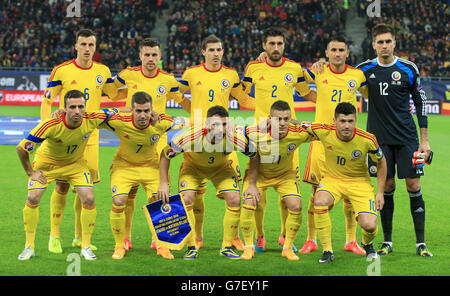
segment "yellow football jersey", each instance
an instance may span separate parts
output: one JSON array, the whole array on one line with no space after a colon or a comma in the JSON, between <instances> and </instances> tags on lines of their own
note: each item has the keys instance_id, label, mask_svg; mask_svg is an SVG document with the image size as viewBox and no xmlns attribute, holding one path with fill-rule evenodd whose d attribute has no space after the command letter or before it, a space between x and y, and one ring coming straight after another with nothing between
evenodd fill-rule
<instances>
[{"instance_id":1,"label":"yellow football jersey","mask_svg":"<svg viewBox=\"0 0 450 296\"><path fill-rule=\"evenodd\" d=\"M250 142L257 147L257 151L260 158L260 163L258 172L267 178L273 178L281 175L289 171L296 172L293 161L294 155L294 151L302 144L317 139L312 132L306 131L303 127L290 124L288 128L288 132L286 136L280 139L274 138L269 129L269 133L265 133L259 132L256 126L249 127L246 131Z\"/></svg>"},{"instance_id":2,"label":"yellow football jersey","mask_svg":"<svg viewBox=\"0 0 450 296\"><path fill-rule=\"evenodd\" d=\"M113 165L118 166L124 166L129 167L130 165L135 166L158 166L159 162L159 155L157 147L160 140L164 140L163 136L168 131L179 126L181 122L165 114L160 114L160 121L155 126L149 125L144 128L140 128L135 125L133 115L128 113L118 113L109 119L107 123L101 126L103 128L108 129L114 132L118 137L120 141L120 144L114 158Z\"/></svg>"},{"instance_id":3,"label":"yellow football jersey","mask_svg":"<svg viewBox=\"0 0 450 296\"><path fill-rule=\"evenodd\" d=\"M255 118L258 123L262 118L266 119L270 113L270 109L273 103L278 100L282 100L288 102L291 108L292 118L295 119L294 98L293 100L294 88L302 96L306 95L311 91L306 83L301 65L288 59L283 58L282 64L278 66L272 66L267 63L267 59L265 62L251 61L246 67L243 80L246 92L249 92L253 84L255 88Z\"/></svg>"},{"instance_id":4,"label":"yellow football jersey","mask_svg":"<svg viewBox=\"0 0 450 296\"><path fill-rule=\"evenodd\" d=\"M184 93L189 89L191 93L191 118L198 116L203 120L206 118L208 109L213 106L219 105L228 110L229 106L230 95L238 99L246 95L243 91L239 76L236 70L222 65L220 67L217 71L211 71L206 68L205 64L202 64L186 69L179 82L181 92Z\"/></svg>"},{"instance_id":5,"label":"yellow football jersey","mask_svg":"<svg viewBox=\"0 0 450 296\"><path fill-rule=\"evenodd\" d=\"M52 71L48 81L47 87L44 92L44 99L53 102L57 95L59 95L59 108L64 109L64 97L67 91L72 90L78 90L84 93L86 97L86 111L91 112L98 111L100 107L102 92L106 93L109 97L113 97L117 95L117 89L114 85L110 70L106 65L93 61L89 68L82 68L77 64L75 59L67 61L55 67Z\"/></svg>"},{"instance_id":6,"label":"yellow football jersey","mask_svg":"<svg viewBox=\"0 0 450 296\"><path fill-rule=\"evenodd\" d=\"M37 148L36 158L42 161L54 165L63 165L75 162L83 156L84 150L90 136L99 126L118 112L113 108L95 112L85 113L81 123L78 127L71 128L66 125L65 113L58 119L53 118L45 120L38 124L29 134L26 138L21 141L19 145L26 151L32 154ZM38 147L42 142L42 145L37 149Z\"/></svg>"},{"instance_id":7,"label":"yellow football jersey","mask_svg":"<svg viewBox=\"0 0 450 296\"><path fill-rule=\"evenodd\" d=\"M325 152L325 161L327 170L325 176L329 175L335 178L353 179L358 178L366 180L370 180L370 178L366 162L367 154L376 162L384 156L374 135L356 127L353 138L349 141L344 141L338 138L335 125L330 125L319 123L313 123L308 129L322 142Z\"/></svg>"},{"instance_id":8,"label":"yellow football jersey","mask_svg":"<svg viewBox=\"0 0 450 296\"><path fill-rule=\"evenodd\" d=\"M348 102L352 104L357 108L357 100L356 91L364 92L367 87L365 75L360 69L345 65L345 69L342 73L337 73L332 70L330 66L326 67L323 73L316 73L307 68L303 73L307 83L314 82L317 87L317 97L315 115L315 121L323 123L332 124L333 122L335 107L341 102Z\"/></svg>"},{"instance_id":9,"label":"yellow football jersey","mask_svg":"<svg viewBox=\"0 0 450 296\"><path fill-rule=\"evenodd\" d=\"M48 100L51 104L59 94L59 108L64 109L64 97L68 90L78 90L84 93L86 100L86 112L94 112L100 109L102 93L106 94L111 98L117 96L117 89L114 85L110 70L106 65L93 61L89 68L82 68L77 64L75 58L54 67L48 80L47 86L44 92L43 100ZM95 130L89 140L89 144L98 144L98 131ZM41 112L41 120L49 118L51 112L49 108L46 112Z\"/></svg>"},{"instance_id":10,"label":"yellow football jersey","mask_svg":"<svg viewBox=\"0 0 450 296\"><path fill-rule=\"evenodd\" d=\"M182 95L179 90L178 82L174 76L174 75L164 71L158 68L156 74L151 77L144 74L142 70L142 66L136 67L128 67L120 72L115 78L115 84L117 88L127 85L128 93L126 102L126 106L131 107L131 100L134 93L139 91L143 91L149 94L152 98L152 109L158 113L165 113L166 109L166 102L172 99L179 104L182 100Z\"/></svg>"},{"instance_id":11,"label":"yellow football jersey","mask_svg":"<svg viewBox=\"0 0 450 296\"><path fill-rule=\"evenodd\" d=\"M205 170L213 170L224 166L225 165L231 165L231 160L229 156L233 151L239 151L249 156L253 156L255 155L248 151L248 141L244 133L245 127L239 126L235 126L234 136L227 136L226 139L214 144L209 141L206 137L207 133L207 129L202 127L193 127L184 131L181 134L174 136L170 144L166 146L163 152L166 158L170 159L183 152L183 161L186 161L196 166L197 168Z\"/></svg>"}]
</instances>

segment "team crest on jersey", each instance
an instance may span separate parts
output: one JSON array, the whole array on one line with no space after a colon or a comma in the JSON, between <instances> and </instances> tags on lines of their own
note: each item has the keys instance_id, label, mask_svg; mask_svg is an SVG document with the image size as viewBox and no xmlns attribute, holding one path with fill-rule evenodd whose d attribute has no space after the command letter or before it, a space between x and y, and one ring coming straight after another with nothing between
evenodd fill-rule
<instances>
[{"instance_id":1,"label":"team crest on jersey","mask_svg":"<svg viewBox=\"0 0 450 296\"><path fill-rule=\"evenodd\" d=\"M25 150L29 152L33 151L35 146L36 145L32 142L26 142L24 145Z\"/></svg>"},{"instance_id":2,"label":"team crest on jersey","mask_svg":"<svg viewBox=\"0 0 450 296\"><path fill-rule=\"evenodd\" d=\"M33 187L35 185L35 181L31 180L30 180L28 185L29 187Z\"/></svg>"},{"instance_id":3,"label":"team crest on jersey","mask_svg":"<svg viewBox=\"0 0 450 296\"><path fill-rule=\"evenodd\" d=\"M102 85L104 82L104 78L100 75L99 74L96 78L96 82L98 85Z\"/></svg>"},{"instance_id":4,"label":"team crest on jersey","mask_svg":"<svg viewBox=\"0 0 450 296\"><path fill-rule=\"evenodd\" d=\"M184 180L180 182L180 188L182 188L182 189L186 187L187 186L187 182Z\"/></svg>"},{"instance_id":5,"label":"team crest on jersey","mask_svg":"<svg viewBox=\"0 0 450 296\"><path fill-rule=\"evenodd\" d=\"M221 86L225 89L228 89L230 87L230 83L229 80L225 79L224 78L221 82Z\"/></svg>"},{"instance_id":6,"label":"team crest on jersey","mask_svg":"<svg viewBox=\"0 0 450 296\"><path fill-rule=\"evenodd\" d=\"M46 89L44 93L44 97L48 99L52 98L51 97L51 90L47 89Z\"/></svg>"},{"instance_id":7,"label":"team crest on jersey","mask_svg":"<svg viewBox=\"0 0 450 296\"><path fill-rule=\"evenodd\" d=\"M376 174L377 172L377 167L375 165L371 165L373 166L370 166L369 171L371 174Z\"/></svg>"},{"instance_id":8,"label":"team crest on jersey","mask_svg":"<svg viewBox=\"0 0 450 296\"><path fill-rule=\"evenodd\" d=\"M157 88L157 92L161 95L164 95L166 92L166 87L162 85L161 85Z\"/></svg>"},{"instance_id":9,"label":"team crest on jersey","mask_svg":"<svg viewBox=\"0 0 450 296\"><path fill-rule=\"evenodd\" d=\"M352 153L352 157L355 159L359 159L361 157L362 153L360 150L354 150Z\"/></svg>"},{"instance_id":10,"label":"team crest on jersey","mask_svg":"<svg viewBox=\"0 0 450 296\"><path fill-rule=\"evenodd\" d=\"M167 214L171 212L171 208L170 204L163 204L160 209L163 214Z\"/></svg>"},{"instance_id":11,"label":"team crest on jersey","mask_svg":"<svg viewBox=\"0 0 450 296\"><path fill-rule=\"evenodd\" d=\"M287 150L289 152L291 152L295 150L296 149L296 145L292 143L288 145Z\"/></svg>"},{"instance_id":12,"label":"team crest on jersey","mask_svg":"<svg viewBox=\"0 0 450 296\"><path fill-rule=\"evenodd\" d=\"M172 158L176 156L176 153L174 149L171 148L167 150L166 155L168 158Z\"/></svg>"},{"instance_id":13,"label":"team crest on jersey","mask_svg":"<svg viewBox=\"0 0 450 296\"><path fill-rule=\"evenodd\" d=\"M401 75L400 72L396 71L394 72L393 72L391 76L394 81L397 81L401 79Z\"/></svg>"},{"instance_id":14,"label":"team crest on jersey","mask_svg":"<svg viewBox=\"0 0 450 296\"><path fill-rule=\"evenodd\" d=\"M114 195L116 193L118 189L116 185L114 185L111 190Z\"/></svg>"},{"instance_id":15,"label":"team crest on jersey","mask_svg":"<svg viewBox=\"0 0 450 296\"><path fill-rule=\"evenodd\" d=\"M159 134L155 134L151 136L151 142L153 142L153 143L158 141L160 139L160 135Z\"/></svg>"},{"instance_id":16,"label":"team crest on jersey","mask_svg":"<svg viewBox=\"0 0 450 296\"><path fill-rule=\"evenodd\" d=\"M357 82L354 80L350 80L348 83L348 87L352 90L356 89L357 85Z\"/></svg>"},{"instance_id":17,"label":"team crest on jersey","mask_svg":"<svg viewBox=\"0 0 450 296\"><path fill-rule=\"evenodd\" d=\"M83 136L83 140L87 140L91 134L92 133L88 133Z\"/></svg>"},{"instance_id":18,"label":"team crest on jersey","mask_svg":"<svg viewBox=\"0 0 450 296\"><path fill-rule=\"evenodd\" d=\"M291 83L293 82L294 78L293 74L289 73L288 73L286 74L285 74L284 78L286 82Z\"/></svg>"}]
</instances>

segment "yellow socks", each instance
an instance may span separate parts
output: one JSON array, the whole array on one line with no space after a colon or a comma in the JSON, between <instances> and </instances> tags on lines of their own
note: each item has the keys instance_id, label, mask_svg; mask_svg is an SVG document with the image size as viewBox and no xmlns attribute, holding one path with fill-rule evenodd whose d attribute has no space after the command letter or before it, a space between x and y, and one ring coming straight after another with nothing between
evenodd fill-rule
<instances>
[{"instance_id":1,"label":"yellow socks","mask_svg":"<svg viewBox=\"0 0 450 296\"><path fill-rule=\"evenodd\" d=\"M31 246L34 250L34 244L36 231L39 218L39 204L37 205L32 205L27 202L29 201L27 201L23 210L24 227L26 235L26 238L25 247Z\"/></svg>"},{"instance_id":2,"label":"yellow socks","mask_svg":"<svg viewBox=\"0 0 450 296\"><path fill-rule=\"evenodd\" d=\"M135 209L136 197L136 193L130 193L127 200L125 210L124 208L125 222L124 237L128 237L131 241L131 233L133 216Z\"/></svg>"},{"instance_id":3,"label":"yellow socks","mask_svg":"<svg viewBox=\"0 0 450 296\"><path fill-rule=\"evenodd\" d=\"M240 225L244 241L245 246L252 246L254 245L253 238L255 226L255 213L256 207L251 205L244 204L242 207L240 219Z\"/></svg>"},{"instance_id":4,"label":"yellow socks","mask_svg":"<svg viewBox=\"0 0 450 296\"><path fill-rule=\"evenodd\" d=\"M323 251L332 251L331 234L331 230L332 226L329 214L328 206L314 206L314 220L318 236L323 248Z\"/></svg>"},{"instance_id":5,"label":"yellow socks","mask_svg":"<svg viewBox=\"0 0 450 296\"><path fill-rule=\"evenodd\" d=\"M110 216L110 221L111 227L115 241L115 246L118 247L124 247L125 227L125 209L126 205L122 206L117 206L113 204L111 209Z\"/></svg>"},{"instance_id":6,"label":"yellow socks","mask_svg":"<svg viewBox=\"0 0 450 296\"><path fill-rule=\"evenodd\" d=\"M344 198L343 203L343 209L346 225L346 242L350 242L354 240L356 240L356 229L357 223L355 217L355 213L353 209L353 207L350 201Z\"/></svg>"},{"instance_id":7,"label":"yellow socks","mask_svg":"<svg viewBox=\"0 0 450 296\"><path fill-rule=\"evenodd\" d=\"M91 237L93 232L96 219L97 212L95 206L95 204L91 205L93 206L82 205L80 219L82 230L82 248L87 247L85 246L90 247L90 243Z\"/></svg>"},{"instance_id":8,"label":"yellow socks","mask_svg":"<svg viewBox=\"0 0 450 296\"><path fill-rule=\"evenodd\" d=\"M279 207L280 211L281 229L281 235L286 236L286 220L288 216L288 210L285 204L281 198L280 196L279 198Z\"/></svg>"},{"instance_id":9,"label":"yellow socks","mask_svg":"<svg viewBox=\"0 0 450 296\"><path fill-rule=\"evenodd\" d=\"M267 197L266 192L260 192L260 201L256 209L255 214L255 215L256 237L263 237L265 236L264 229L264 220L265 212L267 204Z\"/></svg>"},{"instance_id":10,"label":"yellow socks","mask_svg":"<svg viewBox=\"0 0 450 296\"><path fill-rule=\"evenodd\" d=\"M188 238L186 243L188 247L196 246L195 241L195 231L194 233L195 225L195 216L193 210L193 206L192 204L190 205L186 205L186 211L188 219L190 223L192 229L191 233Z\"/></svg>"},{"instance_id":11,"label":"yellow socks","mask_svg":"<svg viewBox=\"0 0 450 296\"><path fill-rule=\"evenodd\" d=\"M302 222L302 211L295 211L287 210L288 214L287 216L285 226L286 224L286 238L284 246L286 248L292 248L294 240L296 237Z\"/></svg>"},{"instance_id":12,"label":"yellow socks","mask_svg":"<svg viewBox=\"0 0 450 296\"><path fill-rule=\"evenodd\" d=\"M378 225L374 232L368 232L362 228L362 243L365 245L370 245L372 243L376 236L378 232Z\"/></svg>"},{"instance_id":13,"label":"yellow socks","mask_svg":"<svg viewBox=\"0 0 450 296\"><path fill-rule=\"evenodd\" d=\"M236 234L236 229L238 228L240 217L240 207L231 207L227 205L223 221L223 229L224 227L222 247L228 247L232 246L232 242Z\"/></svg>"},{"instance_id":14,"label":"yellow socks","mask_svg":"<svg viewBox=\"0 0 450 296\"><path fill-rule=\"evenodd\" d=\"M75 232L74 236L79 239L82 237L82 231L81 218L82 204L78 194L76 194L74 198L75 224Z\"/></svg>"},{"instance_id":15,"label":"yellow socks","mask_svg":"<svg viewBox=\"0 0 450 296\"><path fill-rule=\"evenodd\" d=\"M51 227L50 236L55 237L60 237L60 226L62 219L66 202L66 193L64 194L61 193L55 188L53 192L52 193L50 201L50 219Z\"/></svg>"},{"instance_id":16,"label":"yellow socks","mask_svg":"<svg viewBox=\"0 0 450 296\"><path fill-rule=\"evenodd\" d=\"M311 240L315 241L317 237L317 233L314 221L314 196L311 196L311 198L308 205L307 226L307 240Z\"/></svg>"},{"instance_id":17,"label":"yellow socks","mask_svg":"<svg viewBox=\"0 0 450 296\"><path fill-rule=\"evenodd\" d=\"M204 199L204 195L206 191L206 189L200 189L196 194L193 204L193 211L195 218L195 237L198 238L203 238L203 227L205 211Z\"/></svg>"}]
</instances>

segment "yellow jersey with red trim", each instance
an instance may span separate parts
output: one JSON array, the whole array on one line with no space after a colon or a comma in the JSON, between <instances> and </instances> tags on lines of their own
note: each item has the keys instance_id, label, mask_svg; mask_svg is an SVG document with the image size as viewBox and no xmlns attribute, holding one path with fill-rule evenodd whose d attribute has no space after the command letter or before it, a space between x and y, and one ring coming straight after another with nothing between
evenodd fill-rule
<instances>
[{"instance_id":1,"label":"yellow jersey with red trim","mask_svg":"<svg viewBox=\"0 0 450 296\"><path fill-rule=\"evenodd\" d=\"M364 73L360 69L345 65L345 69L343 72L339 73L333 71L330 66L326 67L323 73L316 73L307 68L304 70L304 77L308 83L315 82L317 89L317 97L315 115L315 121L329 124L333 124L334 112L337 105L341 102L347 102L353 104L357 110L357 97L356 90L364 93L367 91L366 80Z\"/></svg>"},{"instance_id":2,"label":"yellow jersey with red trim","mask_svg":"<svg viewBox=\"0 0 450 296\"><path fill-rule=\"evenodd\" d=\"M35 157L44 162L54 165L63 165L72 163L83 157L84 150L90 136L98 127L118 112L113 108L95 112L85 113L79 126L72 128L68 126L66 122L65 113L59 118L51 118L43 121L36 126L29 134L26 138L21 141L19 145L27 152L32 153L37 150Z\"/></svg>"},{"instance_id":3,"label":"yellow jersey with red trim","mask_svg":"<svg viewBox=\"0 0 450 296\"><path fill-rule=\"evenodd\" d=\"M131 107L131 103L133 94L139 91L147 92L152 98L152 109L158 113L165 113L166 109L166 102L173 99L175 102L180 103L183 97L179 89L178 82L172 73L171 74L158 68L156 74L153 76L148 76L143 73L142 66L136 67L128 67L115 76L114 84L118 88L125 86L127 87L128 91L126 102L126 106Z\"/></svg>"},{"instance_id":4,"label":"yellow jersey with red trim","mask_svg":"<svg viewBox=\"0 0 450 296\"><path fill-rule=\"evenodd\" d=\"M207 116L207 112L210 107L217 105L223 106L228 111L229 105L230 95L237 98L245 94L242 89L239 76L235 69L221 65L219 69L215 71L211 71L207 69L204 63L186 69L179 82L181 92L184 93L189 90L191 94L191 118L197 116L203 121Z\"/></svg>"},{"instance_id":5,"label":"yellow jersey with red trim","mask_svg":"<svg viewBox=\"0 0 450 296\"><path fill-rule=\"evenodd\" d=\"M291 108L292 119L295 118L294 99L294 89L302 96L307 95L310 91L309 87L305 80L302 68L300 64L283 57L282 62L279 66L272 66L267 61L263 62L253 61L247 64L244 75L243 82L246 92L250 92L252 85L254 85L255 109L255 118L258 123L262 118L266 119L270 113L270 109L273 103L278 100L282 100L287 102Z\"/></svg>"},{"instance_id":6,"label":"yellow jersey with red trim","mask_svg":"<svg viewBox=\"0 0 450 296\"><path fill-rule=\"evenodd\" d=\"M274 178L290 171L297 172L293 162L294 152L301 144L310 142L316 139L315 135L298 125L290 124L286 135L279 139L277 135L273 135L271 131L264 133L259 131L257 126L252 126L247 128L246 132L250 142L254 144L257 148L257 152L260 157L260 163L258 172L267 178Z\"/></svg>"},{"instance_id":7,"label":"yellow jersey with red trim","mask_svg":"<svg viewBox=\"0 0 450 296\"><path fill-rule=\"evenodd\" d=\"M113 165L134 166L158 166L159 162L159 155L157 147L160 140L164 140L163 136L166 132L179 127L182 123L177 119L165 114L160 114L160 121L155 126L149 125L141 129L135 125L134 115L127 113L118 113L109 119L102 127L112 131L119 137L120 144L114 158Z\"/></svg>"},{"instance_id":8,"label":"yellow jersey with red trim","mask_svg":"<svg viewBox=\"0 0 450 296\"><path fill-rule=\"evenodd\" d=\"M248 142L244 132L245 127L241 126L236 126L234 129L234 133L229 133L227 136L216 143L212 143L208 135L208 130L203 127L192 127L173 137L169 145L165 147L163 152L165 157L170 159L183 152L183 161L186 161L201 169L216 169L230 164L231 160L229 156L233 151L238 151L250 156L254 156L254 153L248 150Z\"/></svg>"},{"instance_id":9,"label":"yellow jersey with red trim","mask_svg":"<svg viewBox=\"0 0 450 296\"><path fill-rule=\"evenodd\" d=\"M335 125L331 125L319 123L313 123L308 129L322 142L325 152L326 171L325 176L329 175L334 178L353 179L362 179L370 181L370 177L365 159L369 156L376 162L382 158L383 154L374 135L359 128L355 128L352 139L344 141L338 137Z\"/></svg>"}]
</instances>

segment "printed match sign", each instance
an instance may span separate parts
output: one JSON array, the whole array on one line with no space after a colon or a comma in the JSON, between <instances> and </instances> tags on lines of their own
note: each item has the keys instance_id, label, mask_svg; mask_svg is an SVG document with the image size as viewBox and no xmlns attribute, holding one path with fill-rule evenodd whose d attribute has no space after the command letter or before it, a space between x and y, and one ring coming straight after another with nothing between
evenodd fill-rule
<instances>
[{"instance_id":1,"label":"printed match sign","mask_svg":"<svg viewBox=\"0 0 450 296\"><path fill-rule=\"evenodd\" d=\"M150 229L153 235L156 236L158 246L165 247L176 250L183 248L188 236L192 230L185 209L183 201L179 194L170 196L170 203L163 204L161 200L150 203L143 207Z\"/></svg>"}]
</instances>

